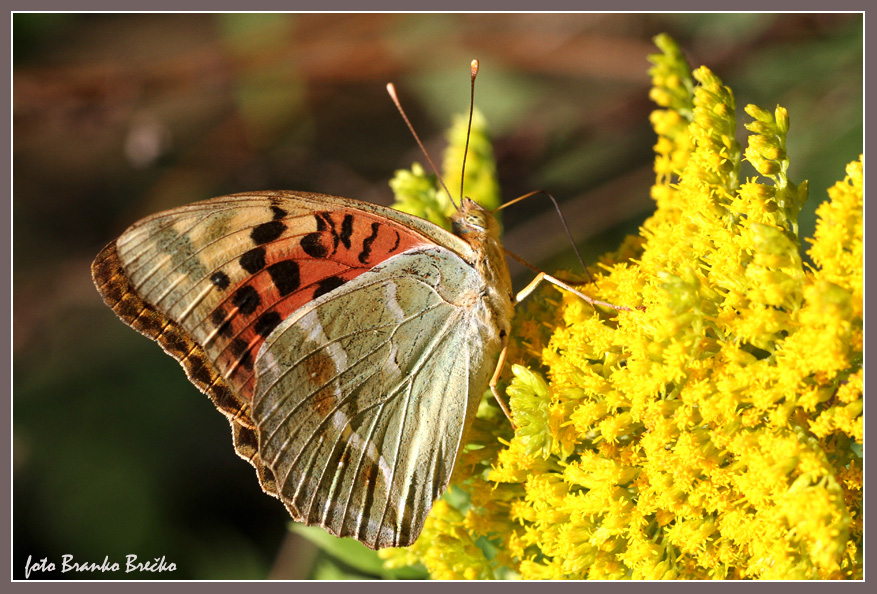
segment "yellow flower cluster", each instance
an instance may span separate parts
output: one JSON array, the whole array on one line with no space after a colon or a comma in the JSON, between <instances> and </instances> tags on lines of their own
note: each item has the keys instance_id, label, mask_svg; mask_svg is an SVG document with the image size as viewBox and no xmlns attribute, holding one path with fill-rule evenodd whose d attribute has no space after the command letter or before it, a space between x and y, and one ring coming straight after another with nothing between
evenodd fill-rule
<instances>
[{"instance_id":1,"label":"yellow flower cluster","mask_svg":"<svg viewBox=\"0 0 877 594\"><path fill-rule=\"evenodd\" d=\"M608 254L595 284L585 288L606 301L642 308L627 312L594 309L574 296L547 289L519 307L510 358L513 377L507 390L517 433L486 399L455 473L455 504L438 502L419 541L409 549L381 553L389 564L424 563L434 578L615 579L845 579L862 577L863 307L863 167L861 157L847 167L847 177L829 191L829 200L818 208L819 223L809 252L814 268L802 262L796 217L808 193L807 185L789 180L786 144L790 117L780 106L773 113L749 105L748 147L737 144L734 96L705 66L691 73L674 41L663 35L655 39L662 53L653 57L653 98L660 107L650 118L658 135L656 150L655 215L616 254ZM760 177L740 182L741 157L751 163Z\"/></svg>"}]
</instances>

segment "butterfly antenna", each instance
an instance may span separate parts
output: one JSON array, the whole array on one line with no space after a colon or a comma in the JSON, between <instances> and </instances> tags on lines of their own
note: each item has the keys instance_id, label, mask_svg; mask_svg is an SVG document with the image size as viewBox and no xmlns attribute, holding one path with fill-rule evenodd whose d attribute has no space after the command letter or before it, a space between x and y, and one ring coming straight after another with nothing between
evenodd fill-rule
<instances>
[{"instance_id":1,"label":"butterfly antenna","mask_svg":"<svg viewBox=\"0 0 877 594\"><path fill-rule=\"evenodd\" d=\"M402 117L412 134L432 169L436 174L441 185L444 189L455 209L459 211L460 209L454 200L443 179L437 168L430 157L426 149L402 107L395 90L393 83L387 83L387 90L392 100L396 106Z\"/></svg>"},{"instance_id":2,"label":"butterfly antenna","mask_svg":"<svg viewBox=\"0 0 877 594\"><path fill-rule=\"evenodd\" d=\"M470 64L471 79L470 88L470 105L468 122L465 146L463 156L461 171L461 181L460 196L461 202L464 195L464 190L465 170L473 118L474 104L475 81L479 67L479 60L473 59Z\"/></svg>"},{"instance_id":3,"label":"butterfly antenna","mask_svg":"<svg viewBox=\"0 0 877 594\"><path fill-rule=\"evenodd\" d=\"M583 268L586 272L591 282L594 282L594 278L585 264L576 244L573 239L565 218L557 201L551 194L543 190L537 190L518 197L506 203L502 204L493 211L496 212L520 201L538 194L544 194L552 201L559 216L565 232L569 240L572 245L577 258ZM516 260L519 257L515 256ZM529 266L533 265L525 264Z\"/></svg>"}]
</instances>

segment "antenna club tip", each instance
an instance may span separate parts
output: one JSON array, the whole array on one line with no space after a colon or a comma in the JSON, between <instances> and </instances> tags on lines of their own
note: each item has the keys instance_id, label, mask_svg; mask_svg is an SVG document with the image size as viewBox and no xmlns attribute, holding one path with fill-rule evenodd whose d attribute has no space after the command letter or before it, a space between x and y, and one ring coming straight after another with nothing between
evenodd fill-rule
<instances>
[{"instance_id":1,"label":"antenna club tip","mask_svg":"<svg viewBox=\"0 0 877 594\"><path fill-rule=\"evenodd\" d=\"M394 84L392 82L388 82L386 86L387 91L391 97L396 97L396 93Z\"/></svg>"},{"instance_id":2,"label":"antenna club tip","mask_svg":"<svg viewBox=\"0 0 877 594\"><path fill-rule=\"evenodd\" d=\"M471 75L473 79L474 79L478 72L479 68L479 62L477 59L473 59L470 64Z\"/></svg>"}]
</instances>

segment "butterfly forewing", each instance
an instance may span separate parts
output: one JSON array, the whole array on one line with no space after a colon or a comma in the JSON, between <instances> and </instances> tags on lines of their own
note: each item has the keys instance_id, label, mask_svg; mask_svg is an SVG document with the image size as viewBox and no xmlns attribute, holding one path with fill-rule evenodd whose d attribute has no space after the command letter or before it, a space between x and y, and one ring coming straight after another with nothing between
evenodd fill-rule
<instances>
[{"instance_id":1,"label":"butterfly forewing","mask_svg":"<svg viewBox=\"0 0 877 594\"><path fill-rule=\"evenodd\" d=\"M349 281L383 259L424 242L424 238L391 221L382 221L370 213L345 214L333 209L331 203L312 200L242 195L192 205L150 217L133 226L116 241L118 256L135 291L145 301L186 330L195 342L201 345L222 376L230 382L245 404L251 401L255 383L253 364L258 348L273 328L304 303Z\"/></svg>"}]
</instances>

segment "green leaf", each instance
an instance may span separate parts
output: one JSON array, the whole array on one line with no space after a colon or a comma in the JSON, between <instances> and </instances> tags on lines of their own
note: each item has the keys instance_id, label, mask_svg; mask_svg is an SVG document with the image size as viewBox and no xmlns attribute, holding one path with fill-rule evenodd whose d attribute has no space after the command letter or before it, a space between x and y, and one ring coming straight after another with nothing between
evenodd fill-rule
<instances>
[{"instance_id":1,"label":"green leaf","mask_svg":"<svg viewBox=\"0 0 877 594\"><path fill-rule=\"evenodd\" d=\"M328 533L320 527L293 523L290 530L302 536L317 546L323 551L354 569L363 573L387 579L424 579L428 576L424 568L408 567L396 569L386 569L376 551L370 549L354 539L350 538L338 538ZM325 578L328 579L358 579L354 578ZM329 572L329 568L323 568L322 572Z\"/></svg>"}]
</instances>

